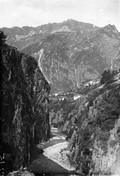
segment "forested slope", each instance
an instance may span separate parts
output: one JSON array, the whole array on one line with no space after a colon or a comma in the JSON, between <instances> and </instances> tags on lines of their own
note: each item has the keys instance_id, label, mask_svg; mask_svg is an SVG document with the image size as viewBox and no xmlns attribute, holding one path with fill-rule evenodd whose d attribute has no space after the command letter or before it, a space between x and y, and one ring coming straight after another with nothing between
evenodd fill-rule
<instances>
[{"instance_id":1,"label":"forested slope","mask_svg":"<svg viewBox=\"0 0 120 176\"><path fill-rule=\"evenodd\" d=\"M70 156L69 156L71 163L75 166L77 171L80 173L88 174L90 172L105 174L120 174L120 71L112 71L106 70L102 75L102 77L100 81L93 85L85 84L81 90L79 89L80 98L76 99L78 100L65 99L57 104L54 99L54 104L53 109L51 105L51 111L50 115L52 120L51 120L53 125L57 125L60 130L66 135L69 142Z\"/></svg>"}]
</instances>

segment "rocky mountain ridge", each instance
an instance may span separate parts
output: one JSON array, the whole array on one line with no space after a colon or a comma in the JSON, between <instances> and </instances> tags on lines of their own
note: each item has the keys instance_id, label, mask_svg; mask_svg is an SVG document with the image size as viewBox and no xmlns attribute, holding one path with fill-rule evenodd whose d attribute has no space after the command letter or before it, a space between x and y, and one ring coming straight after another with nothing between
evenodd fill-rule
<instances>
[{"instance_id":1,"label":"rocky mountain ridge","mask_svg":"<svg viewBox=\"0 0 120 176\"><path fill-rule=\"evenodd\" d=\"M9 29L3 29L8 36L8 43L15 45L24 53L29 54L35 57L37 62L39 61L39 64L44 75L51 85L51 94L69 90L79 88L82 82L95 79L100 78L103 71L107 68L114 69L118 69L120 66L120 34L114 25L108 25L104 27L100 28L88 23L82 23L71 19L60 23L56 23L44 25L35 28L29 27L17 28Z\"/></svg>"},{"instance_id":2,"label":"rocky mountain ridge","mask_svg":"<svg viewBox=\"0 0 120 176\"><path fill-rule=\"evenodd\" d=\"M8 44L13 45L11 46L15 46L20 50L21 50L26 47L27 47L27 45L33 44L40 41L40 40L44 38L48 35L58 32L71 32L78 31L83 28L82 34L83 32L85 35L84 29L86 32L90 29L88 28L92 28L92 25L95 29L96 27L91 24L79 22L71 19L67 20L62 23L51 23L43 25L36 27L31 27L27 26L21 27L17 27L17 26L10 28L5 27L0 29L1 30L6 34L8 38L7 37Z\"/></svg>"}]
</instances>

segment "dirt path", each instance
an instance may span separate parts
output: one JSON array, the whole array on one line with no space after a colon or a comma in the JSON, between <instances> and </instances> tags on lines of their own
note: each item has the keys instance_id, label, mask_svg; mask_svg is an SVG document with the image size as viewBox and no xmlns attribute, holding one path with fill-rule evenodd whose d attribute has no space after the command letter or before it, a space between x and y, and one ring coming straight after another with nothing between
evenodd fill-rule
<instances>
[{"instance_id":1,"label":"dirt path","mask_svg":"<svg viewBox=\"0 0 120 176\"><path fill-rule=\"evenodd\" d=\"M43 154L38 155L33 161L29 168L32 172L37 173L58 173L56 174L65 173L75 173L75 169L70 165L67 155L70 152L67 150L68 144L68 142L66 141L64 136L60 135L57 129L55 128L53 128L51 129L53 137L47 142L41 144L37 146L39 150L40 149L43 149Z\"/></svg>"}]
</instances>

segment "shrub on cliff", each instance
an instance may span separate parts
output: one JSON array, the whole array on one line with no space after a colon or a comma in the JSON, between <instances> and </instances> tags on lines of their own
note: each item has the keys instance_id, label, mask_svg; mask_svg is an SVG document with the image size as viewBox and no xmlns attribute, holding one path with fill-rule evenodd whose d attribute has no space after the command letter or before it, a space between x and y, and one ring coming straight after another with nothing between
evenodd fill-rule
<instances>
[{"instance_id":1,"label":"shrub on cliff","mask_svg":"<svg viewBox=\"0 0 120 176\"><path fill-rule=\"evenodd\" d=\"M112 81L114 77L117 73L117 71L115 70L111 70L108 69L104 70L104 71L101 78L100 83L102 84Z\"/></svg>"},{"instance_id":2,"label":"shrub on cliff","mask_svg":"<svg viewBox=\"0 0 120 176\"><path fill-rule=\"evenodd\" d=\"M3 46L1 45L5 44L6 38L6 36L5 36L3 31L0 31L0 45Z\"/></svg>"}]
</instances>

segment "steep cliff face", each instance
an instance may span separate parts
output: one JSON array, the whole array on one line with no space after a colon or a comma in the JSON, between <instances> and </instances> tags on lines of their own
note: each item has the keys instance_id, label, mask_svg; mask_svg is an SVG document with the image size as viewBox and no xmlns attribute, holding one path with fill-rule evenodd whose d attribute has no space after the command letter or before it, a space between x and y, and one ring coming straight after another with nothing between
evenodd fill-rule
<instances>
[{"instance_id":1,"label":"steep cliff face","mask_svg":"<svg viewBox=\"0 0 120 176\"><path fill-rule=\"evenodd\" d=\"M48 140L50 133L49 120L48 103L49 101L48 96L50 91L50 87L37 65L37 62L31 57L27 55L20 53L17 49L5 44L2 46L0 46L1 57L2 79L2 87L1 91L2 103L1 115L0 120L2 124L1 137L1 145L0 145L2 153L6 153L6 158L9 154L9 159L14 165L10 167L18 168L22 165L27 165L30 163L32 146L37 143L43 140Z\"/></svg>"},{"instance_id":2,"label":"steep cliff face","mask_svg":"<svg viewBox=\"0 0 120 176\"><path fill-rule=\"evenodd\" d=\"M87 174L91 172L94 173L103 175L108 174L120 175L120 73L116 74L115 72L106 71L102 75L101 81L96 82L83 84L77 93L79 96L74 95L72 99L68 95L69 99L64 94L61 99L60 94L55 97L52 97L50 109L50 113L51 121L52 125L57 126L66 136L69 141L70 157L71 164L75 165L77 171L82 174ZM78 97L76 101L75 97Z\"/></svg>"},{"instance_id":3,"label":"steep cliff face","mask_svg":"<svg viewBox=\"0 0 120 176\"><path fill-rule=\"evenodd\" d=\"M86 174L91 171L96 173L107 174L118 174L119 176L120 170L120 138L119 134L120 126L120 77L116 81L110 82L106 84L106 80L104 85L100 85L100 86L90 91L84 96L80 97L79 104L80 102L77 118L77 122L75 125L76 128L73 133L70 141L70 145L71 155L72 161L75 161L76 168L81 172ZM120 72L119 75L120 76Z\"/></svg>"}]
</instances>

